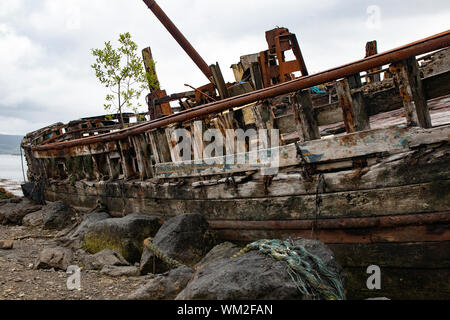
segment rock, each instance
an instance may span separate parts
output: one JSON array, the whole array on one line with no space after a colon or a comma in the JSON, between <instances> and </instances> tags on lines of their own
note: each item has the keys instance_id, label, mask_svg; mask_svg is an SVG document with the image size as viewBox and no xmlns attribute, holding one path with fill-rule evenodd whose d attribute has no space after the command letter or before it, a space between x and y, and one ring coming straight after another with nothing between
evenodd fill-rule
<instances>
[{"instance_id":1,"label":"rock","mask_svg":"<svg viewBox=\"0 0 450 320\"><path fill-rule=\"evenodd\" d=\"M206 256L199 262L194 266L198 269L208 264L221 259L228 258L232 257L232 256L240 251L240 247L230 242L225 242L216 246L208 252Z\"/></svg>"},{"instance_id":2,"label":"rock","mask_svg":"<svg viewBox=\"0 0 450 320\"><path fill-rule=\"evenodd\" d=\"M94 212L87 215L83 221L72 231L64 237L62 237L57 241L65 246L70 246L71 248L78 249L82 247L84 240L85 235L90 226L99 221L111 218L109 214L105 212Z\"/></svg>"},{"instance_id":3,"label":"rock","mask_svg":"<svg viewBox=\"0 0 450 320\"><path fill-rule=\"evenodd\" d=\"M306 299L299 291L287 271L287 263L283 261L279 261L274 259L269 256L258 251L251 251L233 259L229 258L218 260L206 265L195 273L193 280L186 287L176 298L179 300L193 300L198 299L221 300L239 300L243 299L256 300L276 300L280 299L284 300ZM302 240L295 240L296 244L302 244L310 252L318 256L329 270L336 272L343 278L343 273L342 269L336 262L333 254L330 249L318 241L301 239Z\"/></svg>"},{"instance_id":4,"label":"rock","mask_svg":"<svg viewBox=\"0 0 450 320\"><path fill-rule=\"evenodd\" d=\"M49 230L61 230L70 225L73 224L73 220L75 213L68 205L61 201L57 201L50 204L41 209L46 212L44 217L43 224L43 228Z\"/></svg>"},{"instance_id":5,"label":"rock","mask_svg":"<svg viewBox=\"0 0 450 320\"><path fill-rule=\"evenodd\" d=\"M23 218L28 214L39 210L43 207L41 205L37 205L27 199L21 199L20 197L18 202L14 202L10 201L0 207L0 224L6 225L7 224L16 224L21 225Z\"/></svg>"},{"instance_id":6,"label":"rock","mask_svg":"<svg viewBox=\"0 0 450 320\"><path fill-rule=\"evenodd\" d=\"M108 213L104 212L94 212L90 214L80 223L80 224L76 229L67 236L68 238L73 240L78 239L83 239L89 227L93 225L94 223L107 219L112 218Z\"/></svg>"},{"instance_id":7,"label":"rock","mask_svg":"<svg viewBox=\"0 0 450 320\"><path fill-rule=\"evenodd\" d=\"M46 211L42 210L37 210L39 211L33 212L28 214L23 218L22 223L24 226L33 227L41 226L43 225L46 214Z\"/></svg>"},{"instance_id":8,"label":"rock","mask_svg":"<svg viewBox=\"0 0 450 320\"><path fill-rule=\"evenodd\" d=\"M113 277L132 276L139 276L139 271L137 267L133 266L114 266L106 265L101 269L101 274L106 275Z\"/></svg>"},{"instance_id":9,"label":"rock","mask_svg":"<svg viewBox=\"0 0 450 320\"><path fill-rule=\"evenodd\" d=\"M35 264L35 269L59 269L65 271L72 261L73 257L72 251L70 249L59 247L54 247L48 248L43 249L39 255L37 262Z\"/></svg>"},{"instance_id":10,"label":"rock","mask_svg":"<svg viewBox=\"0 0 450 320\"><path fill-rule=\"evenodd\" d=\"M21 187L23 193L25 197L38 204L44 205L45 204L44 195L41 188L36 184L31 182L27 182L29 183L22 184Z\"/></svg>"},{"instance_id":11,"label":"rock","mask_svg":"<svg viewBox=\"0 0 450 320\"><path fill-rule=\"evenodd\" d=\"M214 244L213 238L210 232L209 225L205 218L199 214L184 214L172 218L166 221L159 230L153 240L153 244L167 256L187 265L194 265L211 249ZM150 272L153 267L153 253L145 248L140 264L141 272ZM161 273L170 269L170 267L158 259L156 262L156 272Z\"/></svg>"},{"instance_id":12,"label":"rock","mask_svg":"<svg viewBox=\"0 0 450 320\"><path fill-rule=\"evenodd\" d=\"M14 241L12 240L0 240L0 249L5 250L9 250L13 248Z\"/></svg>"},{"instance_id":13,"label":"rock","mask_svg":"<svg viewBox=\"0 0 450 320\"><path fill-rule=\"evenodd\" d=\"M107 248L115 250L121 253L124 258L129 262L134 263L139 261L141 257L143 246L143 240L149 237L153 237L160 227L160 223L157 217L139 214L131 214L122 218L115 218L105 219L94 223L88 227L85 236L85 248L91 253L96 253Z\"/></svg>"},{"instance_id":14,"label":"rock","mask_svg":"<svg viewBox=\"0 0 450 320\"><path fill-rule=\"evenodd\" d=\"M105 249L93 255L85 256L83 263L86 269L101 270L105 265L114 266L129 266L129 263L124 259L120 253L114 250L109 249Z\"/></svg>"},{"instance_id":15,"label":"rock","mask_svg":"<svg viewBox=\"0 0 450 320\"><path fill-rule=\"evenodd\" d=\"M128 296L128 299L133 300L173 300L186 286L192 277L194 270L184 265L164 274L156 275L144 285Z\"/></svg>"}]
</instances>

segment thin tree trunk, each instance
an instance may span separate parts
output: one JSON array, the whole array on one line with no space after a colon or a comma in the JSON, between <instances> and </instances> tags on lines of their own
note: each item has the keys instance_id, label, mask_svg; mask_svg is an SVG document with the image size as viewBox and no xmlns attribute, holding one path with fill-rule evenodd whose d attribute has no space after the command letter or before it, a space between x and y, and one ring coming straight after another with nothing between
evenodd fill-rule
<instances>
[{"instance_id":1,"label":"thin tree trunk","mask_svg":"<svg viewBox=\"0 0 450 320\"><path fill-rule=\"evenodd\" d=\"M122 112L121 97L121 90L120 81L118 84L118 102L120 119L121 127L124 128L124 121Z\"/></svg>"}]
</instances>

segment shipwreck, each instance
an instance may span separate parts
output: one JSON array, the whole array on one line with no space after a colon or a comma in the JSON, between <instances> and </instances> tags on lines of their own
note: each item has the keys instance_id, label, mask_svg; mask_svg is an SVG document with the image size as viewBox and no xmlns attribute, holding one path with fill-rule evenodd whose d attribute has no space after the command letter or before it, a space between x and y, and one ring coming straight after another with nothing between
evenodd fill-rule
<instances>
[{"instance_id":1,"label":"shipwreck","mask_svg":"<svg viewBox=\"0 0 450 320\"><path fill-rule=\"evenodd\" d=\"M376 41L367 42L364 59L315 74L309 74L296 36L286 28L276 28L266 32L268 47L263 51L242 56L232 68L236 83L225 83L219 64L208 65L154 1L144 1L206 76L207 84L193 90L169 95L163 90L153 88L147 97L148 109L144 120L134 114L125 114L126 129L122 129L119 116L85 118L64 124L58 123L27 134L22 143L28 166L28 179L40 191L45 201L62 200L76 207L94 208L100 201L114 215L120 216L135 212L157 216L163 220L182 213L202 213L222 240L246 242L264 238L302 237L319 239L330 246L349 274L349 298L373 296L366 284L368 265L379 265L382 271L383 285L377 295L393 298L450 298L450 124L450 30L379 54ZM202 132L213 128L224 133L228 130L278 130L278 145L254 135L246 140L245 150L239 153L235 147L235 137L227 135L221 152L216 152L213 162L203 157L209 142L202 139ZM182 127L192 136L190 154L181 154L179 140L174 132ZM142 50L146 70L156 76L151 49ZM277 169L272 172L260 164L277 154ZM256 163L236 163L234 155L257 157ZM261 146L256 152L249 149L254 142ZM289 50L296 59L287 62Z\"/></svg>"}]
</instances>

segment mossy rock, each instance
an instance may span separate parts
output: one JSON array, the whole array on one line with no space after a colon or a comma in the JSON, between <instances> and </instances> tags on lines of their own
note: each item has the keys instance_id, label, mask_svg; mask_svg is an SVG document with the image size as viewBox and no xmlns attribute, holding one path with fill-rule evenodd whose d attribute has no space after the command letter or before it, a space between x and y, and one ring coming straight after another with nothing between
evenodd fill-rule
<instances>
[{"instance_id":1,"label":"mossy rock","mask_svg":"<svg viewBox=\"0 0 450 320\"><path fill-rule=\"evenodd\" d=\"M112 218L103 220L95 223L89 227L86 233L85 238L84 248L91 253L96 253L104 249L110 249L118 251L128 261L132 263L140 261L143 248L143 240L149 237L154 237L161 225L157 217L150 216L139 214L132 214L122 218Z\"/></svg>"}]
</instances>

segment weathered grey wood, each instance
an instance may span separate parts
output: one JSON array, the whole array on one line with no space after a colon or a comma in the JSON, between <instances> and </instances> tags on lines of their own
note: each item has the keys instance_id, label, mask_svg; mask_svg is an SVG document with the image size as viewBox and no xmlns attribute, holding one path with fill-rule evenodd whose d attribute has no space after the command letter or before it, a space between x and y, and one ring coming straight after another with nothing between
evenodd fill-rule
<instances>
[{"instance_id":1,"label":"weathered grey wood","mask_svg":"<svg viewBox=\"0 0 450 320\"><path fill-rule=\"evenodd\" d=\"M110 179L118 179L120 176L121 161L120 154L117 152L112 152L107 155L107 161Z\"/></svg>"},{"instance_id":2,"label":"weathered grey wood","mask_svg":"<svg viewBox=\"0 0 450 320\"><path fill-rule=\"evenodd\" d=\"M164 129L158 129L147 133L148 138L151 146L153 156L156 164L160 163L169 162L171 161L171 156L169 147Z\"/></svg>"},{"instance_id":3,"label":"weathered grey wood","mask_svg":"<svg viewBox=\"0 0 450 320\"><path fill-rule=\"evenodd\" d=\"M234 130L237 129L234 120L234 111L229 111L217 115L217 116L213 121L215 128L220 131L224 139L225 150L225 154L231 155L236 153L236 149L235 138Z\"/></svg>"},{"instance_id":4,"label":"weathered grey wood","mask_svg":"<svg viewBox=\"0 0 450 320\"><path fill-rule=\"evenodd\" d=\"M194 160L198 160L203 159L203 155L204 147L203 134L206 128L205 124L203 120L200 120L192 122L191 128L192 134L192 142L193 154Z\"/></svg>"},{"instance_id":5,"label":"weathered grey wood","mask_svg":"<svg viewBox=\"0 0 450 320\"><path fill-rule=\"evenodd\" d=\"M121 164L123 172L125 179L127 179L132 178L136 176L136 170L134 162L134 160L131 154L132 150L130 144L130 143L127 138L126 140L119 140L120 151L121 159Z\"/></svg>"},{"instance_id":6,"label":"weathered grey wood","mask_svg":"<svg viewBox=\"0 0 450 320\"><path fill-rule=\"evenodd\" d=\"M314 119L312 102L309 90L303 90L298 92L293 96L293 100L292 102L294 111L294 115L297 126L297 130L299 137L300 142L308 141L318 139L320 139L319 131L316 120Z\"/></svg>"},{"instance_id":7,"label":"weathered grey wood","mask_svg":"<svg viewBox=\"0 0 450 320\"><path fill-rule=\"evenodd\" d=\"M406 113L406 117L408 126L419 126L425 128L431 128L431 121L419 71L419 68L416 60L414 57L394 64L390 66L390 71L392 72L395 83L400 92Z\"/></svg>"},{"instance_id":8,"label":"weathered grey wood","mask_svg":"<svg viewBox=\"0 0 450 320\"><path fill-rule=\"evenodd\" d=\"M250 68L251 78L252 78L255 89L256 90L263 89L264 87L263 79L262 76L260 68L258 62L252 62Z\"/></svg>"},{"instance_id":9,"label":"weathered grey wood","mask_svg":"<svg viewBox=\"0 0 450 320\"><path fill-rule=\"evenodd\" d=\"M49 189L61 192L93 196L100 196L107 193L111 194L110 189L118 190L122 187L122 192L126 197L133 198L138 194L148 198L161 199L180 199L211 200L243 198L266 198L304 195L308 194L315 195L317 191L317 184L319 180L319 174L322 172L324 191L328 193L361 190L370 190L379 188L398 187L410 184L418 184L431 182L437 180L450 180L450 146L446 144L438 148L411 151L368 162L372 163L366 168L350 169L344 165L341 171L334 172L316 171L309 180L303 178L301 168L289 167L282 170L272 178L271 182L268 186L263 176L246 174L232 177L212 177L207 180L200 180L196 178L185 179L182 185L174 182L156 183L150 180L143 182L127 182L122 185L117 182L108 182L108 186L102 182L79 181L73 186L69 185L59 186L51 185Z\"/></svg>"},{"instance_id":10,"label":"weathered grey wood","mask_svg":"<svg viewBox=\"0 0 450 320\"><path fill-rule=\"evenodd\" d=\"M347 133L365 130L370 130L370 125L369 116L365 106L363 96L361 91L352 92L352 90L362 88L361 80L359 74L356 74L336 83L336 87L339 104L342 109L345 128Z\"/></svg>"},{"instance_id":11,"label":"weathered grey wood","mask_svg":"<svg viewBox=\"0 0 450 320\"><path fill-rule=\"evenodd\" d=\"M217 63L210 66L210 69L213 75L214 83L219 93L220 98L223 99L228 98L229 96L228 90L225 83L220 67L218 63Z\"/></svg>"},{"instance_id":12,"label":"weathered grey wood","mask_svg":"<svg viewBox=\"0 0 450 320\"><path fill-rule=\"evenodd\" d=\"M151 162L150 153L148 150L148 143L145 135L138 135L130 138L132 142L136 153L137 162L138 166L138 172L141 179L142 180L153 177L153 168Z\"/></svg>"},{"instance_id":13,"label":"weathered grey wood","mask_svg":"<svg viewBox=\"0 0 450 320\"><path fill-rule=\"evenodd\" d=\"M256 156L261 161L257 164L246 162L232 165L226 156L214 158L214 164L198 163L191 161L176 163L164 163L156 165L155 176L161 178L171 178L195 176L203 176L219 174L228 174L261 169L271 163L272 159L278 155L279 159L278 165L280 168L305 163L319 163L327 161L334 161L380 153L389 153L394 154L408 151L412 148L420 145L447 141L450 134L450 125L429 129L424 129L416 127L406 128L391 127L353 133L347 135L311 141L283 146L267 150L260 150ZM249 158L252 157L248 152L244 157Z\"/></svg>"},{"instance_id":14,"label":"weathered grey wood","mask_svg":"<svg viewBox=\"0 0 450 320\"><path fill-rule=\"evenodd\" d=\"M177 126L173 125L165 128L165 132L168 145L170 151L171 159L172 162L178 162L182 161L182 158L180 146L178 142L179 138L179 137L176 132Z\"/></svg>"},{"instance_id":15,"label":"weathered grey wood","mask_svg":"<svg viewBox=\"0 0 450 320\"><path fill-rule=\"evenodd\" d=\"M114 197L107 195L101 198L112 211L120 212L124 209L128 212L137 212L155 215L163 217L195 212L204 214L208 219L222 220L246 220L250 221L277 220L291 220L314 219L317 212L317 195L309 195L268 198L255 198L220 200L185 200L167 199L163 200L140 197L136 198L122 197ZM330 193L321 194L320 218L366 217L379 216L449 211L450 195L449 191L439 194L443 190L450 190L450 180L441 180L422 184L367 190ZM73 205L79 198L96 203L97 196L86 196L74 197L73 194L55 193L48 191L47 193L59 198L68 197L64 200Z\"/></svg>"},{"instance_id":16,"label":"weathered grey wood","mask_svg":"<svg viewBox=\"0 0 450 320\"><path fill-rule=\"evenodd\" d=\"M428 77L450 71L450 47L446 48L432 54L430 58L426 59L420 69L422 77Z\"/></svg>"}]
</instances>

